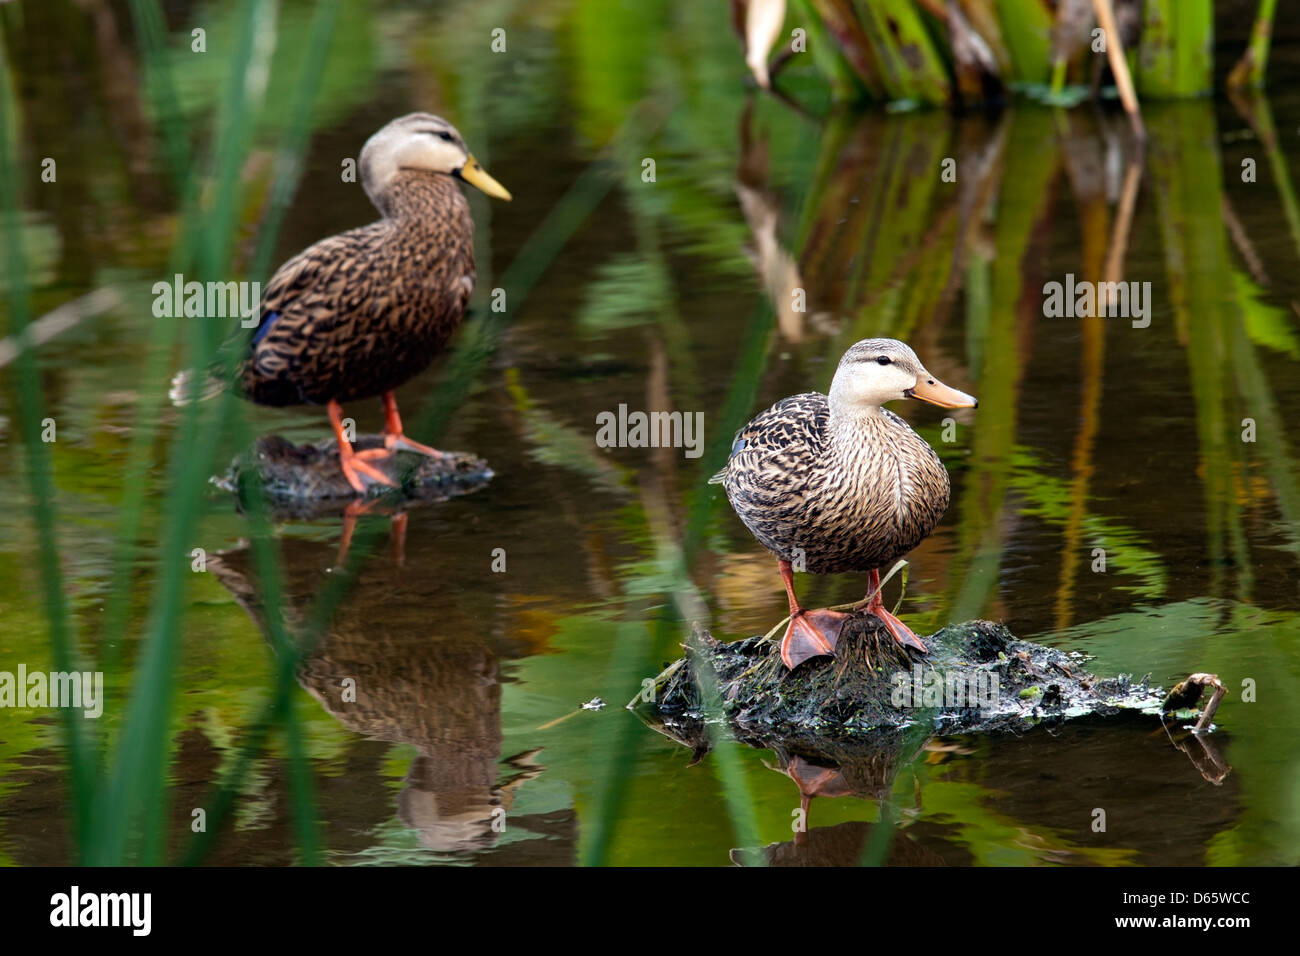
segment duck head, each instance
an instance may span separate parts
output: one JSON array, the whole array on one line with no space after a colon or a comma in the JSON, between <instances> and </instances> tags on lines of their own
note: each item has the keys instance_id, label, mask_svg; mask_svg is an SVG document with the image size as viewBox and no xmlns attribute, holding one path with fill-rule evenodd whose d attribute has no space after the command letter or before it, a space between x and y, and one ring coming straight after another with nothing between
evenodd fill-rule
<instances>
[{"instance_id":1,"label":"duck head","mask_svg":"<svg viewBox=\"0 0 1300 956\"><path fill-rule=\"evenodd\" d=\"M369 138L361 151L359 163L363 187L378 208L385 209L384 197L393 178L404 169L419 169L459 178L492 197L509 201L512 195L486 172L469 151L456 128L440 117L427 113L412 113L392 121Z\"/></svg>"},{"instance_id":2,"label":"duck head","mask_svg":"<svg viewBox=\"0 0 1300 956\"><path fill-rule=\"evenodd\" d=\"M878 414L881 404L898 399L915 398L946 408L978 407L977 398L942 383L927 370L910 347L896 339L878 338L859 341L848 350L841 359L831 386L830 399L832 407L855 415Z\"/></svg>"}]
</instances>

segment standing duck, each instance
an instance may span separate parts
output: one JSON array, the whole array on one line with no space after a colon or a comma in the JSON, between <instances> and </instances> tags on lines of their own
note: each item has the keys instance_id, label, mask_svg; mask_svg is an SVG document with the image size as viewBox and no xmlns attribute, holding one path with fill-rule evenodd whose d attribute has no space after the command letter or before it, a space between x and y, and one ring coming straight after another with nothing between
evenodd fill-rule
<instances>
[{"instance_id":1,"label":"standing duck","mask_svg":"<svg viewBox=\"0 0 1300 956\"><path fill-rule=\"evenodd\" d=\"M413 113L392 121L367 140L358 159L362 186L382 216L377 222L320 240L282 265L269 281L260 305L260 321L235 369L235 386L242 396L262 405L325 404L337 441L342 472L357 494L365 494L368 481L393 486L393 481L370 462L389 458L400 450L435 456L436 450L405 437L393 390L425 369L443 349L463 319L476 277L473 247L473 224L468 203L455 180L463 180L493 197L509 201L511 195L477 163L454 126L429 113ZM344 433L342 403L381 395L385 411L384 448L356 451ZM225 384L211 371L198 384L187 370L174 378L169 396L177 404L217 394Z\"/></svg>"},{"instance_id":2,"label":"standing duck","mask_svg":"<svg viewBox=\"0 0 1300 956\"><path fill-rule=\"evenodd\" d=\"M847 614L831 610L804 610L794 593L793 566L815 573L868 572L869 579L865 610L879 618L899 645L927 652L924 643L882 604L879 572L909 552L934 529L947 506L951 490L947 472L935 452L903 419L882 407L885 402L912 397L946 408L977 407L977 399L935 380L906 343L882 338L859 341L842 356L828 395L813 392L787 397L753 419L737 433L728 463L710 482L723 484L732 507L757 540L777 557L789 603L790 621L781 643L782 661L791 669L810 657L832 655Z\"/></svg>"}]
</instances>

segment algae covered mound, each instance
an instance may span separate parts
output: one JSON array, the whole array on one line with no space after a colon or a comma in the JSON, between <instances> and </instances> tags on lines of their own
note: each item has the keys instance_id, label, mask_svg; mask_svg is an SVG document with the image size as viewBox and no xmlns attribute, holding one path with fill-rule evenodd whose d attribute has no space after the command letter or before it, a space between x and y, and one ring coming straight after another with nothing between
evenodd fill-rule
<instances>
[{"instance_id":1,"label":"algae covered mound","mask_svg":"<svg viewBox=\"0 0 1300 956\"><path fill-rule=\"evenodd\" d=\"M708 712L721 713L740 740L762 746L775 742L824 750L827 743L846 744L911 727L937 734L1019 731L1041 724L1132 709L1158 714L1163 698L1160 689L1125 676L1098 678L1085 670L1083 657L1017 639L1002 625L980 620L947 627L924 639L930 653L908 658L874 617L859 614L846 624L834 658L815 658L788 672L780 660L776 642L760 636L723 644L698 627L686 645L686 655L650 681L629 706L655 728L681 741L696 740ZM716 692L713 710L705 700Z\"/></svg>"},{"instance_id":2,"label":"algae covered mound","mask_svg":"<svg viewBox=\"0 0 1300 956\"><path fill-rule=\"evenodd\" d=\"M331 439L299 446L278 435L259 437L251 449L236 458L224 474L211 479L215 485L242 498L255 476L259 480L276 518L306 518L333 512L361 498L345 480L340 467L336 442ZM432 502L478 491L490 481L494 474L483 459L462 452L444 452L434 458L403 453L388 461L371 462L400 485L400 497L408 501ZM359 436L353 444L357 450L383 447L383 437L379 435ZM378 485L370 487L370 497L390 493L396 498L399 493Z\"/></svg>"}]
</instances>

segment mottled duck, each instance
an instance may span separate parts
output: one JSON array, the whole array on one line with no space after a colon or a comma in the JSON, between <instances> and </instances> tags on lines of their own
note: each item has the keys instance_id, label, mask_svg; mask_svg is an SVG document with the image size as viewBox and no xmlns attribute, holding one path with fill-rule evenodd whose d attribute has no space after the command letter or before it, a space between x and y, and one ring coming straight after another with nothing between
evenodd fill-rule
<instances>
[{"instance_id":1,"label":"mottled duck","mask_svg":"<svg viewBox=\"0 0 1300 956\"><path fill-rule=\"evenodd\" d=\"M425 369L441 353L463 320L476 277L470 207L456 180L467 182L490 196L508 201L511 195L477 163L454 126L429 113L413 113L392 121L367 140L358 159L362 186L382 216L377 222L320 240L282 265L268 283L260 304L260 320L234 370L233 385L243 397L267 406L325 404L337 440L341 469L354 491L364 495L369 481L391 486L393 481L371 463L402 450L432 456L438 452L405 436L393 390ZM385 411L384 447L357 451L345 433L342 403L381 395ZM180 404L217 393L226 383L210 370L198 382L186 371L174 378L170 398Z\"/></svg>"},{"instance_id":2,"label":"mottled duck","mask_svg":"<svg viewBox=\"0 0 1300 956\"><path fill-rule=\"evenodd\" d=\"M760 543L776 556L789 601L790 621L781 643L782 660L790 669L812 656L833 655L838 635L849 615L831 609L806 610L798 603L793 584L793 568L823 574L865 571L869 576L865 610L879 618L899 645L926 652L925 644L882 604L879 573L910 551L934 530L949 501L951 483L937 454L903 419L881 406L896 399L915 398L946 408L977 407L977 399L937 381L904 342L880 338L857 342L841 358L828 395L812 392L785 398L753 419L737 433L727 466L711 480L723 484L733 509Z\"/></svg>"}]
</instances>

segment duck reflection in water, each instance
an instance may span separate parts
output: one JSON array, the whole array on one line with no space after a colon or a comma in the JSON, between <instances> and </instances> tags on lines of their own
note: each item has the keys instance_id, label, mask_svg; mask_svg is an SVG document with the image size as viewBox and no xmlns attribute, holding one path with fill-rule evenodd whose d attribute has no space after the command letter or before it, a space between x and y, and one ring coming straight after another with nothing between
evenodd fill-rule
<instances>
[{"instance_id":1,"label":"duck reflection in water","mask_svg":"<svg viewBox=\"0 0 1300 956\"><path fill-rule=\"evenodd\" d=\"M296 678L342 726L370 739L411 745L416 751L397 798L397 817L427 849L460 857L482 853L497 847L519 788L545 771L533 749L504 759L510 770L503 778L501 715L502 662L540 652L546 639L509 636L516 632L490 599L465 609L444 596L456 590L457 565L448 563L438 574L394 572L393 562L380 556L361 565L355 582L315 644L308 643ZM330 574L331 548L323 543L288 537L281 541L285 616L289 632L302 642L310 642L308 625L319 590ZM544 816L510 814L509 829L545 834L552 839L516 842L510 850L528 854L528 862L571 862L577 825L572 810ZM207 565L271 641L269 627L248 547L212 555ZM419 551L411 561L423 565L437 556ZM430 622L437 620L441 633L430 634Z\"/></svg>"}]
</instances>

